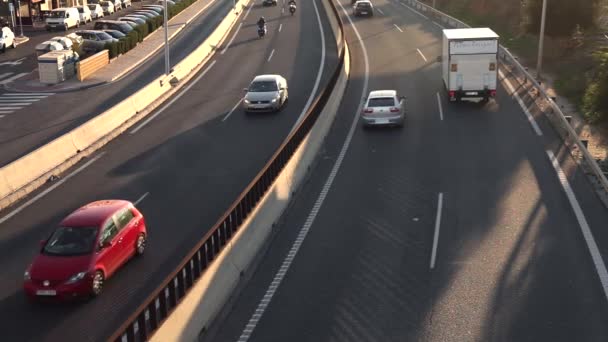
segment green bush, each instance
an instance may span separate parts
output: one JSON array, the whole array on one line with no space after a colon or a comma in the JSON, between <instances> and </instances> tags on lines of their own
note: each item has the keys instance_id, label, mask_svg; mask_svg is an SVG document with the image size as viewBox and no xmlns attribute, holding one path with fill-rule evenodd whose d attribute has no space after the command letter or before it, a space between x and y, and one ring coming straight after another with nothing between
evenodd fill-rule
<instances>
[{"instance_id":1,"label":"green bush","mask_svg":"<svg viewBox=\"0 0 608 342\"><path fill-rule=\"evenodd\" d=\"M138 32L138 42L142 42L144 38L148 35L149 31L148 26L147 24L140 24L133 29Z\"/></svg>"},{"instance_id":2,"label":"green bush","mask_svg":"<svg viewBox=\"0 0 608 342\"><path fill-rule=\"evenodd\" d=\"M108 42L110 43L106 43L104 47L105 49L109 50L109 57L110 59L114 58L119 55L118 48L118 43L116 42Z\"/></svg>"},{"instance_id":3,"label":"green bush","mask_svg":"<svg viewBox=\"0 0 608 342\"><path fill-rule=\"evenodd\" d=\"M582 107L585 117L588 121L593 123L602 121L604 122L608 121L608 50L600 50L593 55L598 63L597 69L594 75L586 89L583 99Z\"/></svg>"}]
</instances>

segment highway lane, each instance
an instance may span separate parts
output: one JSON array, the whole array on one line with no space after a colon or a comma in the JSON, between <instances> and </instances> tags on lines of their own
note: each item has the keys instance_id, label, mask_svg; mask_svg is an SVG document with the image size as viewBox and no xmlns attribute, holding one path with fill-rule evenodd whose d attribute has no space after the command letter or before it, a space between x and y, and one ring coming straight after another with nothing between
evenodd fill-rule
<instances>
[{"instance_id":1,"label":"highway lane","mask_svg":"<svg viewBox=\"0 0 608 342\"><path fill-rule=\"evenodd\" d=\"M83 123L113 106L164 73L164 56L162 48L147 61L131 72L113 83L84 90L53 95L1 118L2 124L0 128L0 164L4 165L31 151L49 141ZM232 0L214 0L213 4L187 26L170 42L171 50L171 64L175 65L202 43L231 9L233 4ZM208 3L213 0L200 0Z\"/></svg>"},{"instance_id":2,"label":"highway lane","mask_svg":"<svg viewBox=\"0 0 608 342\"><path fill-rule=\"evenodd\" d=\"M145 298L204 234L257 173L291 129L312 91L321 59L320 34L312 3L303 3L294 17L280 15L280 7L263 8L255 4L226 54L215 56L215 64L182 97L135 134L127 133L107 146L92 164L0 226L0 248L3 257L0 290L3 334L11 340L28 341L83 341L103 339ZM134 201L147 194L139 206L147 220L150 237L149 248L145 257L130 263L106 284L105 293L95 301L78 305L49 306L28 304L20 288L23 271L33 255L39 239L45 236L63 216L84 203L101 198L124 198ZM247 86L254 74L276 72L285 75L290 85L290 102L284 110L275 114L246 115L239 109L226 120L221 121L243 94L242 88ZM326 37L327 58L324 70L331 71L338 62L332 37ZM269 35L258 41L253 24L261 14L269 20ZM325 15L321 12L326 34L330 32ZM327 82L330 72L326 72L321 79L321 86ZM274 48L274 57L268 63L268 56Z\"/></svg>"},{"instance_id":3,"label":"highway lane","mask_svg":"<svg viewBox=\"0 0 608 342\"><path fill-rule=\"evenodd\" d=\"M606 297L579 228L579 224L545 150L560 151L560 166L565 170L605 260L606 233L602 231L608 216L581 173L563 153L561 144L545 120L533 112L544 135L538 138L518 104L501 87L496 104L446 104L439 67L434 58L440 53L440 28L395 1L376 1L375 8L383 12L372 19L353 19L369 54L369 89L396 88L410 97L410 115L403 130L365 130L357 126L334 183L328 180L350 129L365 84L363 56L360 42L344 17L354 63L353 76L334 126L316 168L300 193L256 271L232 305L225 308L226 318L200 341L598 341L608 339ZM431 258L436 227L440 227L435 264L431 270ZM296 240L308 226L310 230L298 250ZM268 286L277 278L282 280L276 291ZM278 270L288 263L290 267L282 279ZM272 295L269 306L262 305L261 298ZM438 106L437 91L441 96L442 112ZM245 333L247 324L253 332Z\"/></svg>"}]
</instances>

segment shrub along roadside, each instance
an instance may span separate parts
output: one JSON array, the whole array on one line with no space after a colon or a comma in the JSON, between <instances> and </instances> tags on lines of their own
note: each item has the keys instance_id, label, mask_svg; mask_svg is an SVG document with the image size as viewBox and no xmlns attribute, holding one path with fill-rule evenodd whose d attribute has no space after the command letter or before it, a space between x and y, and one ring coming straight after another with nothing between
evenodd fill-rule
<instances>
[{"instance_id":1,"label":"shrub along roadside","mask_svg":"<svg viewBox=\"0 0 608 342\"><path fill-rule=\"evenodd\" d=\"M120 38L118 42L106 43L104 49L109 50L109 55L110 59L114 58L131 50L147 36L163 26L163 14L160 15L151 19L147 19L145 24L138 25L126 37ZM168 5L168 19L172 18L197 1L198 0L183 0L173 5Z\"/></svg>"}]
</instances>

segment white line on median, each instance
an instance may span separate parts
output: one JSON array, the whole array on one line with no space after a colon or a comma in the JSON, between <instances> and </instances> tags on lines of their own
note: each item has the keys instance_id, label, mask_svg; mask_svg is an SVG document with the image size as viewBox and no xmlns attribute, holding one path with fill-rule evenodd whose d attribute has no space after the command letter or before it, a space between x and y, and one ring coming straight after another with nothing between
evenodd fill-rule
<instances>
[{"instance_id":1,"label":"white line on median","mask_svg":"<svg viewBox=\"0 0 608 342\"><path fill-rule=\"evenodd\" d=\"M385 14L378 8L377 10L376 8L376 11L383 15Z\"/></svg>"},{"instance_id":2,"label":"white line on median","mask_svg":"<svg viewBox=\"0 0 608 342\"><path fill-rule=\"evenodd\" d=\"M514 88L510 82L505 76L501 70L499 70L499 75L503 80L508 89L509 93L511 93L519 104L531 125L538 136L542 136L543 134L540 128L533 117L528 108L523 101L516 92Z\"/></svg>"},{"instance_id":3,"label":"white line on median","mask_svg":"<svg viewBox=\"0 0 608 342\"><path fill-rule=\"evenodd\" d=\"M282 26L282 24L280 24L278 31L281 32Z\"/></svg>"},{"instance_id":4,"label":"white line on median","mask_svg":"<svg viewBox=\"0 0 608 342\"><path fill-rule=\"evenodd\" d=\"M440 116L440 120L443 121L443 111L442 107L441 98L439 92L437 92L436 95L437 95L437 99L439 110Z\"/></svg>"},{"instance_id":5,"label":"white line on median","mask_svg":"<svg viewBox=\"0 0 608 342\"><path fill-rule=\"evenodd\" d=\"M430 263L430 269L434 269L435 265L437 250L438 245L438 241L440 230L442 212L443 202L443 193L439 193L438 198L438 203L436 219L435 225L435 229L433 241L432 251Z\"/></svg>"},{"instance_id":6,"label":"white line on median","mask_svg":"<svg viewBox=\"0 0 608 342\"><path fill-rule=\"evenodd\" d=\"M307 219L301 228L296 239L269 287L268 287L264 296L260 301L255 311L256 316L252 316L244 328L237 342L247 342L265 311L269 305L272 298L292 263L304 240L313 224L316 217L326 197L340 168L349 147L357 125L362 107L363 101L359 101L359 106L355 114L348 133L339 154L327 180ZM369 62L365 44L355 25L347 12L340 2L337 3L344 13L355 33L359 42L361 42L361 47L364 59L364 74L362 92L360 96L361 100L365 97L368 88L369 74Z\"/></svg>"},{"instance_id":7,"label":"white line on median","mask_svg":"<svg viewBox=\"0 0 608 342\"><path fill-rule=\"evenodd\" d=\"M394 24L393 24L395 27L396 28L401 32L403 32L403 31L398 25Z\"/></svg>"},{"instance_id":8,"label":"white line on median","mask_svg":"<svg viewBox=\"0 0 608 342\"><path fill-rule=\"evenodd\" d=\"M148 196L151 193L147 192L146 193L142 195L139 199L134 202L135 207L136 206Z\"/></svg>"},{"instance_id":9,"label":"white line on median","mask_svg":"<svg viewBox=\"0 0 608 342\"><path fill-rule=\"evenodd\" d=\"M251 9L253 8L253 4L250 4L246 13L245 12L245 16L242 19L243 23L244 22L248 15Z\"/></svg>"},{"instance_id":10,"label":"white line on median","mask_svg":"<svg viewBox=\"0 0 608 342\"><path fill-rule=\"evenodd\" d=\"M30 205L46 195L77 174L82 171L87 167L103 156L106 152L103 152L98 155L81 166L65 177L61 179L55 183L45 190L40 193L17 208L5 216L0 219L0 225L6 221L17 214Z\"/></svg>"},{"instance_id":11,"label":"white line on median","mask_svg":"<svg viewBox=\"0 0 608 342\"><path fill-rule=\"evenodd\" d=\"M424 56L420 49L416 48L418 49L416 49L419 54L423 59L425 62L428 62L427 58Z\"/></svg>"},{"instance_id":12,"label":"white line on median","mask_svg":"<svg viewBox=\"0 0 608 342\"><path fill-rule=\"evenodd\" d=\"M400 3L412 11L416 13L426 19L429 20L429 18L423 14L416 10L402 3Z\"/></svg>"},{"instance_id":13,"label":"white line on median","mask_svg":"<svg viewBox=\"0 0 608 342\"><path fill-rule=\"evenodd\" d=\"M267 62L271 62L270 61L272 58L275 51L275 49L273 49L270 54L267 60Z\"/></svg>"},{"instance_id":14,"label":"white line on median","mask_svg":"<svg viewBox=\"0 0 608 342\"><path fill-rule=\"evenodd\" d=\"M575 214L588 249L591 255L595 268L600 280L606 299L608 299L608 273L605 264L587 221L578 201L571 187L565 174L562 170L557 159L551 150L547 150L546 152L556 172L562 187Z\"/></svg>"},{"instance_id":15,"label":"white line on median","mask_svg":"<svg viewBox=\"0 0 608 342\"><path fill-rule=\"evenodd\" d=\"M321 47L321 58L316 80L312 90L308 99L304 107L295 123L292 128L290 134L301 121L311 105L317 91L323 74L326 55L326 47L324 31L321 19L318 8L315 0L312 1L320 31Z\"/></svg>"},{"instance_id":16,"label":"white line on median","mask_svg":"<svg viewBox=\"0 0 608 342\"><path fill-rule=\"evenodd\" d=\"M167 108L180 98L208 72L215 64L217 60L214 60L196 79L192 82L181 92L176 96L172 98L169 102L153 115L146 120L137 127L130 132L130 134L134 134L138 132L142 128L159 115Z\"/></svg>"},{"instance_id":17,"label":"white line on median","mask_svg":"<svg viewBox=\"0 0 608 342\"><path fill-rule=\"evenodd\" d=\"M225 53L232 43L237 35L242 25L242 21L237 28L235 32L230 40L226 46L226 47L219 53L223 55Z\"/></svg>"},{"instance_id":18,"label":"white line on median","mask_svg":"<svg viewBox=\"0 0 608 342\"><path fill-rule=\"evenodd\" d=\"M282 14L284 14L284 6L282 9Z\"/></svg>"},{"instance_id":19,"label":"white line on median","mask_svg":"<svg viewBox=\"0 0 608 342\"><path fill-rule=\"evenodd\" d=\"M241 98L229 112L222 120L222 122L223 122L228 119L231 115L237 108L241 102L242 100Z\"/></svg>"}]
</instances>

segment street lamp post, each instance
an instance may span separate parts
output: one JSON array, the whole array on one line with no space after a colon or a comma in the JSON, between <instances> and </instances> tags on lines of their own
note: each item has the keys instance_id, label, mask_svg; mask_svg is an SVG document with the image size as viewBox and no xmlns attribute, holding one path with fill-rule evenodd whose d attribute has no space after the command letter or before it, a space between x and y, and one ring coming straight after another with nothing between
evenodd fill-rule
<instances>
[{"instance_id":1,"label":"street lamp post","mask_svg":"<svg viewBox=\"0 0 608 342\"><path fill-rule=\"evenodd\" d=\"M164 11L163 9L164 19L164 38L165 50L164 48L165 54L165 74L168 75L170 74L170 57L169 53L168 34L168 8L167 1L165 0L163 2Z\"/></svg>"},{"instance_id":2,"label":"street lamp post","mask_svg":"<svg viewBox=\"0 0 608 342\"><path fill-rule=\"evenodd\" d=\"M545 28L546 12L547 0L543 0L542 8L541 21L540 29L539 44L538 52L537 67L537 79L540 80L541 78L542 60L543 56L543 52L544 36Z\"/></svg>"},{"instance_id":3,"label":"street lamp post","mask_svg":"<svg viewBox=\"0 0 608 342\"><path fill-rule=\"evenodd\" d=\"M22 37L24 36L23 31L22 18L20 8L20 0L17 0L17 11L19 18L20 32L20 36Z\"/></svg>"}]
</instances>

